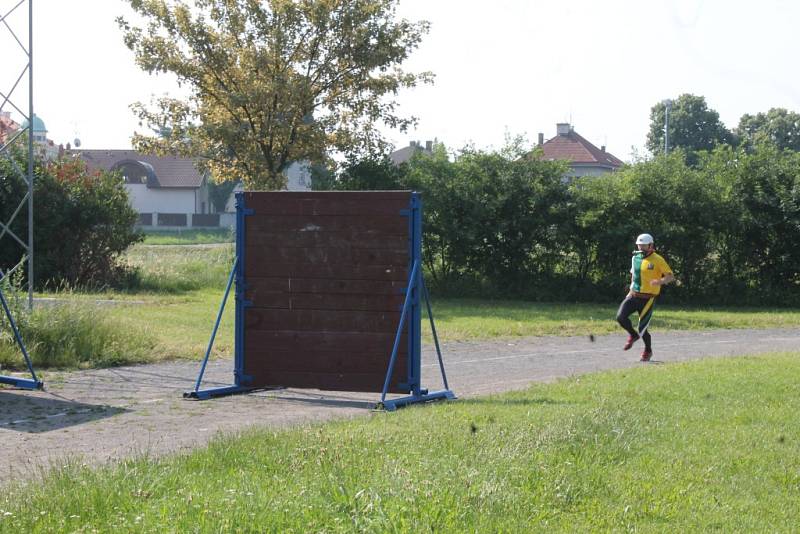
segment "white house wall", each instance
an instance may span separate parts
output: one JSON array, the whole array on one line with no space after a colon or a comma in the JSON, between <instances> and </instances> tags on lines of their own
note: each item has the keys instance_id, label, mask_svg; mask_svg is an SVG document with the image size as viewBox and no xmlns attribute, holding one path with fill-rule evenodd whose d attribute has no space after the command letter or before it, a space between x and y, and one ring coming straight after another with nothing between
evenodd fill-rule
<instances>
[{"instance_id":1,"label":"white house wall","mask_svg":"<svg viewBox=\"0 0 800 534\"><path fill-rule=\"evenodd\" d=\"M194 188L184 189L149 188L144 184L124 184L129 193L130 203L135 210L140 213L198 213L200 205L197 200Z\"/></svg>"},{"instance_id":2,"label":"white house wall","mask_svg":"<svg viewBox=\"0 0 800 534\"><path fill-rule=\"evenodd\" d=\"M291 191L309 191L311 188L311 176L309 164L302 162L304 163L293 162L286 171L287 179L288 177L286 190Z\"/></svg>"}]
</instances>

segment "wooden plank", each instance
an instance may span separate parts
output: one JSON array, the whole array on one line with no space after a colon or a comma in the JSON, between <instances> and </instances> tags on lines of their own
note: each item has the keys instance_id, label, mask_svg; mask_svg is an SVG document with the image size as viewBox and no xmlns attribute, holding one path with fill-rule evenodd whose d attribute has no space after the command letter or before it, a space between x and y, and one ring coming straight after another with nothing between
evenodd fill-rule
<instances>
[{"instance_id":1,"label":"wooden plank","mask_svg":"<svg viewBox=\"0 0 800 534\"><path fill-rule=\"evenodd\" d=\"M334 391L382 392L385 377L385 373L375 373L371 374L361 373L323 373L307 372L273 371L261 368L250 362L246 362L245 373L253 378L251 385L255 387L265 387L276 386ZM396 378L394 375L388 391L392 393L410 393L408 389L401 389L398 384L408 378L405 374L402 378Z\"/></svg>"},{"instance_id":2,"label":"wooden plank","mask_svg":"<svg viewBox=\"0 0 800 534\"><path fill-rule=\"evenodd\" d=\"M387 333L396 332L399 325L400 312L370 311L304 310L289 310L258 308L246 308L244 314L245 331L254 330L286 330L301 331Z\"/></svg>"},{"instance_id":3,"label":"wooden plank","mask_svg":"<svg viewBox=\"0 0 800 534\"><path fill-rule=\"evenodd\" d=\"M281 351L270 349L259 348L246 350L247 361L275 372L283 371L340 374L344 373L361 374L385 374L390 360L391 352L381 354L346 351L342 352L321 351L299 352L293 350ZM407 369L405 354L398 354L396 361L397 369Z\"/></svg>"},{"instance_id":4,"label":"wooden plank","mask_svg":"<svg viewBox=\"0 0 800 534\"><path fill-rule=\"evenodd\" d=\"M408 231L396 235L392 235L353 229L334 232L278 232L259 229L256 233L246 221L245 244L247 252L254 250L265 249L269 250L284 247L289 248L293 247L304 248L325 247L347 249L353 248L368 249L384 249L400 251L408 250Z\"/></svg>"},{"instance_id":5,"label":"wooden plank","mask_svg":"<svg viewBox=\"0 0 800 534\"><path fill-rule=\"evenodd\" d=\"M323 352L336 352L345 353L349 352L383 354L387 362L392 350L395 339L395 333L367 333L288 331L246 330L245 335L245 351L257 351L274 350L282 352L293 351L301 353L317 350ZM398 353L404 358L407 351L407 329L401 336Z\"/></svg>"},{"instance_id":6,"label":"wooden plank","mask_svg":"<svg viewBox=\"0 0 800 534\"><path fill-rule=\"evenodd\" d=\"M245 295L245 299L251 301L254 308L268 308L298 310L339 310L362 311L396 311L401 310L404 302L405 295L352 295L337 293L321 294L305 293L293 294L289 292L264 292L249 285Z\"/></svg>"},{"instance_id":7,"label":"wooden plank","mask_svg":"<svg viewBox=\"0 0 800 534\"><path fill-rule=\"evenodd\" d=\"M360 216L318 215L253 215L246 217L248 233L281 232L315 233L338 232L358 230L364 232L377 233L391 235L408 235L409 222L407 217L403 217L398 214L388 216L382 215Z\"/></svg>"},{"instance_id":8,"label":"wooden plank","mask_svg":"<svg viewBox=\"0 0 800 534\"><path fill-rule=\"evenodd\" d=\"M302 263L288 264L271 262L267 254L252 252L245 256L244 267L245 275L263 278L307 278L369 280L400 281L407 281L408 275L408 265L396 266L378 266L351 264L322 264Z\"/></svg>"},{"instance_id":9,"label":"wooden plank","mask_svg":"<svg viewBox=\"0 0 800 534\"><path fill-rule=\"evenodd\" d=\"M401 210L409 208L411 194L407 192L318 192L314 193L302 192L253 192L245 194L246 206L257 214L292 215L356 215L397 214Z\"/></svg>"},{"instance_id":10,"label":"wooden plank","mask_svg":"<svg viewBox=\"0 0 800 534\"><path fill-rule=\"evenodd\" d=\"M268 261L278 263L306 263L375 265L379 266L386 265L406 265L409 261L408 249L378 249L347 247L277 247L264 248L253 252L261 257L268 258Z\"/></svg>"},{"instance_id":11,"label":"wooden plank","mask_svg":"<svg viewBox=\"0 0 800 534\"><path fill-rule=\"evenodd\" d=\"M290 290L293 294L302 293L327 293L384 295L399 294L404 295L407 285L407 280L395 281L353 280L338 280L307 278L292 278L290 281Z\"/></svg>"}]
</instances>

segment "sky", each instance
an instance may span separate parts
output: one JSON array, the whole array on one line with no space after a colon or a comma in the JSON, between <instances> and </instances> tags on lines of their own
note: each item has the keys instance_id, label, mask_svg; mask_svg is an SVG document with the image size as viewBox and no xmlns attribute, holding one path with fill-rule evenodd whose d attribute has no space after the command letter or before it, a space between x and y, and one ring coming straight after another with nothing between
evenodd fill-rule
<instances>
[{"instance_id":1,"label":"sky","mask_svg":"<svg viewBox=\"0 0 800 534\"><path fill-rule=\"evenodd\" d=\"M635 154L644 155L651 106L684 93L701 94L729 128L735 128L742 114L762 112L777 106L800 112L800 70L796 68L799 47L795 27L800 17L800 2L789 0L572 0L565 2L530 0L399 0L398 16L412 20L429 20L432 29L403 67L410 71L433 71L436 83L404 91L397 97L403 115L418 117L418 126L408 133L386 130L386 137L399 148L411 141L439 140L454 150L469 144L488 149L501 147L507 135L524 135L534 144L540 131L547 140L555 135L557 122L570 122L579 134L623 160L631 161ZM124 0L34 0L34 110L46 123L49 138L60 144L79 138L84 149L129 148L133 131L144 131L130 110L130 104L167 93L180 95L173 79L150 76L136 67L132 54L124 45L115 17L131 14ZM25 55L5 27L0 25L0 92L7 96L26 64ZM27 1L5 20L21 40L27 44ZM27 82L24 78L11 95L11 102L27 110ZM20 1L0 0L0 18ZM7 103L3 108L19 120L19 114Z\"/></svg>"}]
</instances>

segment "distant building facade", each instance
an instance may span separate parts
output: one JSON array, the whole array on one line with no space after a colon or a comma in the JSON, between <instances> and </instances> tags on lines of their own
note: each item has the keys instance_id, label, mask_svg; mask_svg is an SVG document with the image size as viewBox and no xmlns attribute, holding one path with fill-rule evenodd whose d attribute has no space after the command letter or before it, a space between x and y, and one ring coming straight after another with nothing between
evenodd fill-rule
<instances>
[{"instance_id":1,"label":"distant building facade","mask_svg":"<svg viewBox=\"0 0 800 534\"><path fill-rule=\"evenodd\" d=\"M569 123L557 123L557 135L545 142L544 135L540 132L538 143L543 153L542 160L562 160L568 162L570 168L567 177L596 176L617 170L624 164L619 158L606 151L605 146L599 148L578 134Z\"/></svg>"},{"instance_id":2,"label":"distant building facade","mask_svg":"<svg viewBox=\"0 0 800 534\"><path fill-rule=\"evenodd\" d=\"M41 118L34 114L32 133L33 137L35 154L40 158L46 160L52 160L58 158L60 151L60 147L47 137L48 132L44 122ZM29 123L26 119L20 124L16 123L11 117L10 111L2 111L0 114L0 146L10 141L19 130L28 128Z\"/></svg>"},{"instance_id":3,"label":"distant building facade","mask_svg":"<svg viewBox=\"0 0 800 534\"><path fill-rule=\"evenodd\" d=\"M411 141L409 145L390 153L389 157L394 165L399 165L407 162L412 158L414 154L422 152L429 155L432 154L434 141L426 141L424 146L418 141Z\"/></svg>"}]
</instances>

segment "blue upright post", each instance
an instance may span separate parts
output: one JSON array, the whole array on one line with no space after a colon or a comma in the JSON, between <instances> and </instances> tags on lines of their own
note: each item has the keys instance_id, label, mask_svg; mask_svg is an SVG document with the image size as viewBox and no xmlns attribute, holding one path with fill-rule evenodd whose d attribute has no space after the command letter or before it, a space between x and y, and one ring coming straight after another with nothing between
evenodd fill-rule
<instances>
[{"instance_id":1,"label":"blue upright post","mask_svg":"<svg viewBox=\"0 0 800 534\"><path fill-rule=\"evenodd\" d=\"M390 412L404 405L441 399L456 399L455 395L448 387L438 343L434 328L434 336L445 386L444 390L431 392L421 387L421 302L424 289L422 266L422 201L415 191L411 196L409 210L409 246L410 250L409 277L404 304L382 394L380 405ZM395 399L386 399L396 357L397 345L407 320L408 322L408 384L411 395ZM428 302L429 315L433 327L433 320Z\"/></svg>"},{"instance_id":2,"label":"blue upright post","mask_svg":"<svg viewBox=\"0 0 800 534\"><path fill-rule=\"evenodd\" d=\"M10 385L24 389L43 389L43 382L39 380L35 372L30 358L17 326L14 320L4 295L0 287L0 303L14 335L15 340L21 351L29 371L33 379L26 379L8 376L0 376L0 383Z\"/></svg>"},{"instance_id":3,"label":"blue upright post","mask_svg":"<svg viewBox=\"0 0 800 534\"><path fill-rule=\"evenodd\" d=\"M213 397L245 392L251 390L249 378L244 372L244 309L251 304L245 298L246 287L244 267L245 255L245 217L252 214L253 210L246 208L244 192L236 192L236 207L237 211L236 224L235 260L223 300L200 373L194 391L184 392L184 397L205 400ZM235 280L235 312L234 385L202 390L198 389L208 359L231 286Z\"/></svg>"}]
</instances>

